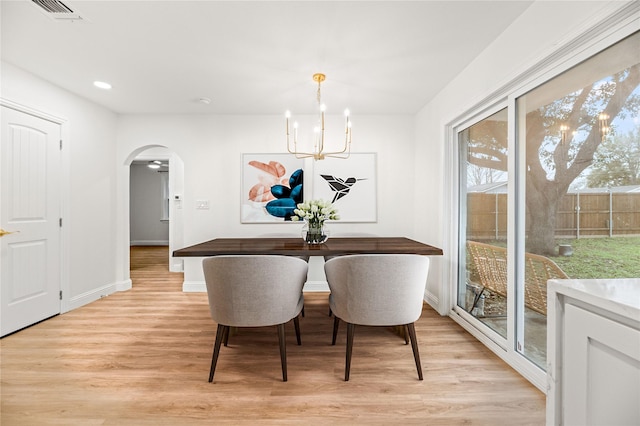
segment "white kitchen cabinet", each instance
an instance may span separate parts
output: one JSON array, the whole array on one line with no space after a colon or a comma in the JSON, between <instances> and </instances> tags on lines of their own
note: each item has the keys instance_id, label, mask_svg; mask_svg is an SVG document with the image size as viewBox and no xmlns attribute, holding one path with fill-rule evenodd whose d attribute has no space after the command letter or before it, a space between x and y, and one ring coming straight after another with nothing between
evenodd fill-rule
<instances>
[{"instance_id":1,"label":"white kitchen cabinet","mask_svg":"<svg viewBox=\"0 0 640 426\"><path fill-rule=\"evenodd\" d=\"M640 425L640 279L610 279L606 280L549 280L548 285L547 387L547 425Z\"/></svg>"}]
</instances>

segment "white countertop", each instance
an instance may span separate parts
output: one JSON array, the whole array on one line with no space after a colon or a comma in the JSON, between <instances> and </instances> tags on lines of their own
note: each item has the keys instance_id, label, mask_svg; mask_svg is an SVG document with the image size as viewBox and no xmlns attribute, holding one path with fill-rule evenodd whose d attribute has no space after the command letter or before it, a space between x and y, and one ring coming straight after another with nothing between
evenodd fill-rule
<instances>
[{"instance_id":1,"label":"white countertop","mask_svg":"<svg viewBox=\"0 0 640 426\"><path fill-rule=\"evenodd\" d=\"M594 305L631 318L640 322L640 278L627 278L625 279L559 279L549 280L548 285L550 290L552 289L556 292Z\"/></svg>"}]
</instances>

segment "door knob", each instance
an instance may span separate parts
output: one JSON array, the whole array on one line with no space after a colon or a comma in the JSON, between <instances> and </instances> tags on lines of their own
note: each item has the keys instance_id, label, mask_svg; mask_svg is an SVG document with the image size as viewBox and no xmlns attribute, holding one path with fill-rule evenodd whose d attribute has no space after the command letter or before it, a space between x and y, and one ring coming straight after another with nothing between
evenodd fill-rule
<instances>
[{"instance_id":1,"label":"door knob","mask_svg":"<svg viewBox=\"0 0 640 426\"><path fill-rule=\"evenodd\" d=\"M2 237L6 235L18 232L20 231L7 231L1 228L0 229L0 237Z\"/></svg>"}]
</instances>

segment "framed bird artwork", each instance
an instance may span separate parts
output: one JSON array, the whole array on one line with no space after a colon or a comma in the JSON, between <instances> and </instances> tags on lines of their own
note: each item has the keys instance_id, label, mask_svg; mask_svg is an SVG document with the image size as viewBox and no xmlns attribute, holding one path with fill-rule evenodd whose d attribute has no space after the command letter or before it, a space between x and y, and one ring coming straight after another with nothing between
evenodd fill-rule
<instances>
[{"instance_id":1,"label":"framed bird artwork","mask_svg":"<svg viewBox=\"0 0 640 426\"><path fill-rule=\"evenodd\" d=\"M377 162L375 153L352 153L348 159L327 158L314 162L312 183L314 199L321 199L331 202L340 211L340 222L377 222L377 187L376 180Z\"/></svg>"}]
</instances>

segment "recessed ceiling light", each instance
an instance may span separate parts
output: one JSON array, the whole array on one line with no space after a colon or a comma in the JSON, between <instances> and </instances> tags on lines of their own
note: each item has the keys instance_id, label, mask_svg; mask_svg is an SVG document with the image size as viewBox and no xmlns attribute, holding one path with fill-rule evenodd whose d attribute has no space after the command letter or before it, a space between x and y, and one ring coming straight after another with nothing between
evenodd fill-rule
<instances>
[{"instance_id":1,"label":"recessed ceiling light","mask_svg":"<svg viewBox=\"0 0 640 426\"><path fill-rule=\"evenodd\" d=\"M110 90L112 88L111 84L105 82L99 81L94 81L94 86L98 87L98 88L106 90Z\"/></svg>"}]
</instances>

